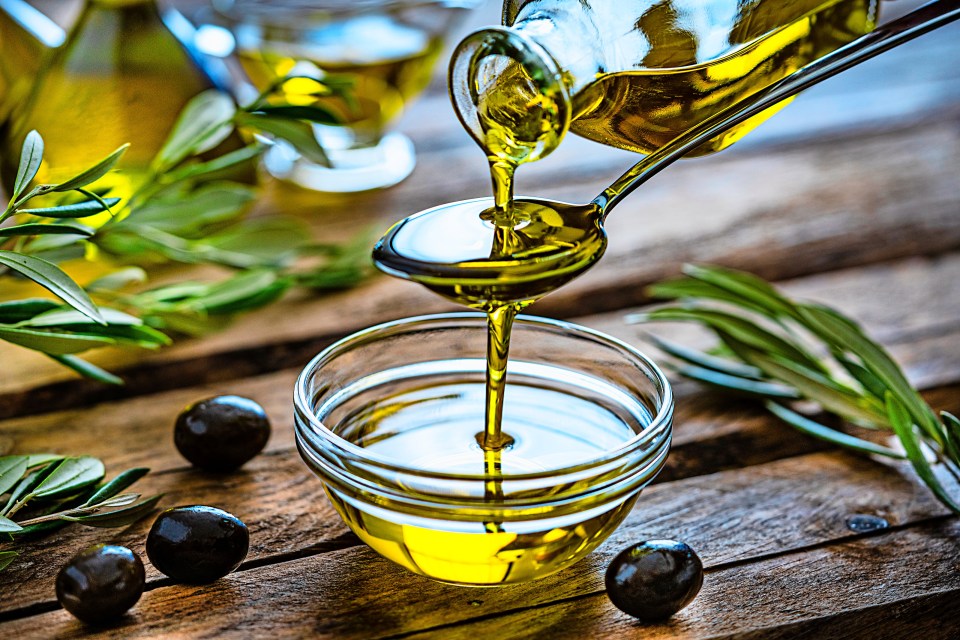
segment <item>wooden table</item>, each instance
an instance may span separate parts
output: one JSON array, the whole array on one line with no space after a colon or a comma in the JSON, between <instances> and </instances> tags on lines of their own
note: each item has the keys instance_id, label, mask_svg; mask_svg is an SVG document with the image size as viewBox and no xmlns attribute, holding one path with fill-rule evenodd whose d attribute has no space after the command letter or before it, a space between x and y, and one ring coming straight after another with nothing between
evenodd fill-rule
<instances>
[{"instance_id":1,"label":"wooden table","mask_svg":"<svg viewBox=\"0 0 960 640\"><path fill-rule=\"evenodd\" d=\"M293 448L291 394L295 375L317 350L339 336L383 320L451 308L415 286L379 276L353 290L319 298L297 297L239 320L223 333L155 353L103 352L95 360L121 371L129 384L118 390L82 381L26 351L0 346L0 447L20 452L47 451L100 456L112 474L139 464L154 469L137 487L166 494L163 505L206 504L222 507L243 519L251 530L251 550L240 570L209 586L179 587L148 565L148 591L125 619L97 633L100 637L591 638L727 637L750 638L960 638L960 525L907 468L857 457L798 434L749 403L733 400L677 379L675 443L664 471L609 542L576 566L534 584L479 590L446 586L413 575L378 557L345 528ZM623 315L647 302L643 285L676 273L684 261L712 262L752 271L780 283L790 294L831 304L857 319L893 353L935 408L960 412L960 44L960 25L951 25L811 91L735 148L721 154L676 165L627 200L610 220L611 249L596 269L532 308L534 313L567 318L644 346ZM420 164L412 178L395 189L348 198L326 198L273 185L261 206L309 218L323 238L338 239L444 201L486 194L484 160L456 123L439 80L401 123L418 144ZM56 571L74 552L94 542L111 541L142 551L149 518L124 530L69 529L33 544L0 578L0 634L8 638L78 637L93 633L59 608L52 589ZM603 591L603 570L614 553L632 542L653 538L683 539L699 552L707 567L704 588L693 604L663 625L642 625L612 607ZM182 405L221 392L250 396L265 405L275 429L266 451L235 474L216 476L191 469L172 447L172 424ZM519 192L585 202L635 159L631 155L570 137L553 157L520 174ZM855 515L880 517L888 526L865 532L850 524ZM489 3L473 22L493 22L497 10Z\"/></svg>"}]
</instances>

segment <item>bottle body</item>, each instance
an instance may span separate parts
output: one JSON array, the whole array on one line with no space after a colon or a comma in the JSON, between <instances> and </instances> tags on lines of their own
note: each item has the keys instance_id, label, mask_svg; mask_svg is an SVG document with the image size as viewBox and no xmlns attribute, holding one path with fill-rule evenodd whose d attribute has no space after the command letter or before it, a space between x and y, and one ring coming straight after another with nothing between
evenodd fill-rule
<instances>
[{"instance_id":1,"label":"bottle body","mask_svg":"<svg viewBox=\"0 0 960 640\"><path fill-rule=\"evenodd\" d=\"M557 82L563 86L569 99L569 129L588 139L642 153L650 153L700 121L875 28L878 0L596 0L575 3L558 0L506 0L503 19L512 38L534 43L554 60L543 65L523 63L534 78L551 65L559 71ZM734 143L784 104L780 104L697 149L698 154L714 152ZM479 101L507 103L519 92L507 82L488 81L489 93Z\"/></svg>"},{"instance_id":2,"label":"bottle body","mask_svg":"<svg viewBox=\"0 0 960 640\"><path fill-rule=\"evenodd\" d=\"M15 174L20 145L29 130L37 129L45 139L45 157L36 181L50 183L66 180L127 142L132 143L116 171L96 183L97 189L110 189L111 195L126 198L147 179L150 161L159 150L184 105L195 95L215 85L165 25L155 0L89 0L64 44L50 56L26 99L19 105L14 105L5 136L2 157L3 184L10 185Z\"/></svg>"}]
</instances>

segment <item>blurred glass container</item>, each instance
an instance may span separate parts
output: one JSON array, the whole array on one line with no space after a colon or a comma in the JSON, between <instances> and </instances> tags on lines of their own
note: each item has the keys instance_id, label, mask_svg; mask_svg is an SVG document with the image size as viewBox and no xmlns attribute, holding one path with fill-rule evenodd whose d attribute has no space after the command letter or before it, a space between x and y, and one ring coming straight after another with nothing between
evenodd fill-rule
<instances>
[{"instance_id":1,"label":"blurred glass container","mask_svg":"<svg viewBox=\"0 0 960 640\"><path fill-rule=\"evenodd\" d=\"M306 161L284 143L278 143L266 154L265 165L272 175L310 189L326 192L355 192L391 186L405 179L415 167L413 143L403 134L389 130L409 104L427 86L443 44L443 37L478 0L212 0L216 10L226 19L236 39L236 53L249 80L260 90L280 78L291 74L348 85L343 96L315 96L316 84L308 79L286 83L284 101L299 105L316 104L338 115L342 125L314 124L315 135L329 156L331 166L326 167Z\"/></svg>"},{"instance_id":2,"label":"blurred glass container","mask_svg":"<svg viewBox=\"0 0 960 640\"><path fill-rule=\"evenodd\" d=\"M158 5L157 0L86 0L79 16L62 45L50 51L33 79L27 96L10 105L10 117L4 129L0 171L5 185L11 185L16 174L20 148L29 130L38 130L45 140L44 160L35 180L48 184L62 181L91 166L125 143L132 143L115 170L94 184L95 190L126 199L152 177L150 163L163 144L184 105L198 93L217 86L200 62L197 53L178 39L167 22L183 17ZM239 147L243 142L234 134L211 154L215 155ZM253 179L249 168L236 177Z\"/></svg>"}]
</instances>

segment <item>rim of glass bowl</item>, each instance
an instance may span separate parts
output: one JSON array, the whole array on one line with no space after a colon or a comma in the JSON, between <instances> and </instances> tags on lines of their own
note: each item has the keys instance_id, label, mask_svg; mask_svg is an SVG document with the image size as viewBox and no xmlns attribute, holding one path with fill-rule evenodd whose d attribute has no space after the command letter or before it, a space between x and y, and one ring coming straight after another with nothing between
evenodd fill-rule
<instances>
[{"instance_id":1,"label":"rim of glass bowl","mask_svg":"<svg viewBox=\"0 0 960 640\"><path fill-rule=\"evenodd\" d=\"M376 454L345 439L324 424L316 415L307 396L309 380L324 362L350 349L379 340L417 325L448 323L452 321L483 320L485 325L485 314L478 312L454 312L408 317L375 325L350 335L326 347L307 364L297 378L294 394L295 413L309 424L311 431L338 450L363 463L391 471L427 478L469 481L484 481L485 474L464 474L440 472L407 465L393 458ZM545 327L588 336L606 346L620 350L641 363L648 378L653 381L660 395L660 406L650 422L641 432L600 456L575 465L535 472L510 474L506 477L513 481L531 480L560 477L608 464L635 451L650 441L670 435L671 428L664 434L665 427L672 424L674 401L672 387L660 368L647 356L627 343L601 332L569 322L534 316L519 315L514 323ZM644 456L644 460L655 460L662 447L662 443L654 447ZM295 431L301 431L301 425L295 419Z\"/></svg>"}]
</instances>

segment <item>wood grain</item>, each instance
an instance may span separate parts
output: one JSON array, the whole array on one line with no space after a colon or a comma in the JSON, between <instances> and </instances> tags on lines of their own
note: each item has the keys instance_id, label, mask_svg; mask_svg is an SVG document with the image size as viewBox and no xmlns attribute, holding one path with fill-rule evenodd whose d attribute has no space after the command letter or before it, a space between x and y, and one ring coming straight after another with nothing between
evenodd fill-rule
<instances>
[{"instance_id":1,"label":"wood grain","mask_svg":"<svg viewBox=\"0 0 960 640\"><path fill-rule=\"evenodd\" d=\"M525 638L532 627L546 638L641 638L648 640L672 638L702 638L756 629L755 637L767 638L765 629L791 623L813 627L813 637L844 637L844 618L831 620L830 616L848 611L908 604L913 598L957 590L960 585L960 547L956 544L960 523L953 520L854 541L820 547L709 573L697 600L663 625L642 624L614 608L602 591L547 607L525 607L512 614L457 627L447 627L419 634L394 634L391 638ZM929 630L929 635L918 636L911 633L905 636L949 640L958 623L955 610L949 612L940 627L941 611L916 609L918 628ZM894 638L884 632L874 637Z\"/></svg>"},{"instance_id":2,"label":"wood grain","mask_svg":"<svg viewBox=\"0 0 960 640\"><path fill-rule=\"evenodd\" d=\"M943 516L945 510L907 473L892 467L838 453L812 455L658 485L647 489L629 518L599 550L577 565L538 582L497 589L476 590L445 585L420 578L385 561L362 545L238 572L205 587L159 586L145 594L131 620L103 637L144 637L156 634L178 633L193 637L252 634L269 630L283 636L370 638L461 622L479 616L498 615L594 594L602 588L602 571L614 553L632 541L665 537L685 540L699 552L707 567L721 567L858 537L847 527L847 519L854 514L878 515L897 528ZM74 637L81 628L63 611L7 622L0 628L19 637L34 628L57 637ZM942 551L941 546L928 550L932 558ZM923 578L935 582L942 572ZM816 477L816 483L797 480ZM589 623L596 616L583 616ZM545 633L550 628L535 625Z\"/></svg>"},{"instance_id":3,"label":"wood grain","mask_svg":"<svg viewBox=\"0 0 960 640\"><path fill-rule=\"evenodd\" d=\"M768 279L781 279L914 255L938 255L960 246L960 186L955 179L960 165L960 135L952 117L881 136L836 141L828 150L821 146L790 148L774 153L731 152L676 166L625 202L609 222L610 248L596 269L534 306L535 314L572 317L639 304L645 300L643 285L673 274L686 261L712 262L751 270ZM450 308L449 304L413 285L378 277L360 288L319 299L304 298L242 318L226 331L201 341L189 341L157 353L106 351L93 357L100 364L125 371L128 386L118 390L71 380L70 375L36 354L0 344L0 359L10 364L0 375L0 417L41 411L207 381L246 376L291 366L300 348L315 348L358 327L397 317ZM436 172L452 177L442 184L419 186L418 178L388 194L370 194L351 201L349 216L340 217L354 227L373 225L383 228L398 216L435 203L483 194L486 185L448 184L474 164L451 150L438 155ZM554 170L529 189L564 200L588 200L608 181L613 170L608 162L591 169L593 155L578 149L585 161L574 171ZM831 180L823 181L822 167L831 166ZM898 160L905 155L912 159L906 165ZM429 200L421 189L434 194Z\"/></svg>"}]
</instances>

